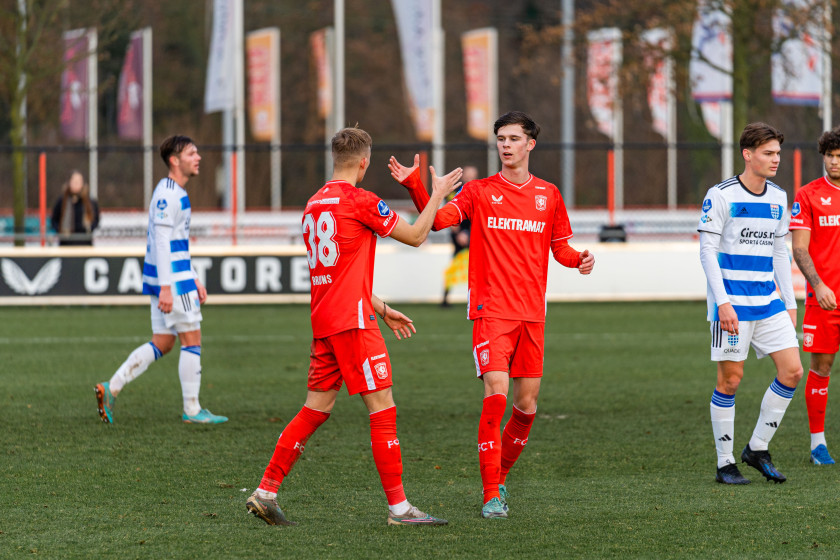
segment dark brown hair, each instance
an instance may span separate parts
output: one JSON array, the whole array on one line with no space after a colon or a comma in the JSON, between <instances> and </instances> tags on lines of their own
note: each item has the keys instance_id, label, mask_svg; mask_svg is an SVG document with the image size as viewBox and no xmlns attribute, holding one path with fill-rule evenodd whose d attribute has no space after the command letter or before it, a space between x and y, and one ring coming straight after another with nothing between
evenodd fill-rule
<instances>
[{"instance_id":1,"label":"dark brown hair","mask_svg":"<svg viewBox=\"0 0 840 560\"><path fill-rule=\"evenodd\" d=\"M777 140L781 146L784 140L784 136L780 131L768 124L761 122L747 124L742 133L740 139L740 149L743 150L745 149L754 150L766 142L773 140Z\"/></svg>"},{"instance_id":2,"label":"dark brown hair","mask_svg":"<svg viewBox=\"0 0 840 560\"><path fill-rule=\"evenodd\" d=\"M173 155L179 155L187 146L195 144L191 138L181 135L173 135L163 141L163 142L160 146L160 155L168 169L170 166L169 158Z\"/></svg>"},{"instance_id":3,"label":"dark brown hair","mask_svg":"<svg viewBox=\"0 0 840 560\"><path fill-rule=\"evenodd\" d=\"M535 141L540 131L540 126L527 114L520 111L511 111L500 116L494 123L494 134L498 134L498 130L506 125L519 124L527 135Z\"/></svg>"}]
</instances>

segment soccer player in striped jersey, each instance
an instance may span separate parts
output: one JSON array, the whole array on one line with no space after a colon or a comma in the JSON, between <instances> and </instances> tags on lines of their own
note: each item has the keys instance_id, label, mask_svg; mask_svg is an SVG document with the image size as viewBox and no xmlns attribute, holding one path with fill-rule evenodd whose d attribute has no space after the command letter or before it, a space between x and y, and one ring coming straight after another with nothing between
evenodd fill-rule
<instances>
[{"instance_id":1,"label":"soccer player in striped jersey","mask_svg":"<svg viewBox=\"0 0 840 560\"><path fill-rule=\"evenodd\" d=\"M166 139L160 146L160 154L169 171L168 176L160 181L154 190L150 204L146 251L143 272L143 293L151 296L152 340L135 349L108 382L99 383L95 387L100 417L106 423L112 423L115 398L125 386L144 372L149 365L173 349L176 337L180 338L181 348L178 367L183 399L183 423L215 424L226 422L228 418L214 414L199 405L199 392L201 380L201 319L200 305L206 301L207 292L192 269L189 248L189 235L191 212L190 200L185 189L187 182L199 173L200 156L194 142L189 137L176 135Z\"/></svg>"},{"instance_id":2,"label":"soccer player in striped jersey","mask_svg":"<svg viewBox=\"0 0 840 560\"><path fill-rule=\"evenodd\" d=\"M761 404L759 417L750 440L741 453L741 460L759 471L769 481L780 483L787 479L773 466L768 446L782 419L802 375L795 329L797 317L789 256L785 242L790 220L785 191L767 179L777 175L783 134L765 123L753 123L746 126L740 138L740 146L745 164L745 172L710 188L704 200L698 228L700 235L700 256L707 280L707 318L710 323L712 361L717 362L717 381L710 404L711 419L717 454L717 481L726 484L749 484L749 480L739 472L733 453L734 440L735 394L744 373L744 364L751 345L759 359L769 354L778 373L766 391Z\"/></svg>"},{"instance_id":3,"label":"soccer player in striped jersey","mask_svg":"<svg viewBox=\"0 0 840 560\"><path fill-rule=\"evenodd\" d=\"M840 348L840 312L837 308L837 295L835 291L840 287L840 211L834 209L840 207L840 126L824 133L819 139L818 148L823 158L826 175L802 187L796 195L791 214L791 228L793 237L793 254L798 266L808 282L803 323L803 349L810 354L810 366L805 387L805 398L811 435L811 462L816 465L835 464L834 460L828 452L824 429L830 375L835 356Z\"/></svg>"},{"instance_id":4,"label":"soccer player in striped jersey","mask_svg":"<svg viewBox=\"0 0 840 560\"><path fill-rule=\"evenodd\" d=\"M312 341L308 377L308 391L304 406L283 430L258 488L246 501L247 510L270 525L291 525L276 501L278 489L303 451L307 440L329 417L340 389L344 383L350 395L360 395L369 412L371 450L388 504L387 524L392 525L444 525L448 522L422 512L407 500L402 481L401 449L396 429L396 408L392 394L392 373L388 353L376 319L378 314L400 340L415 331L411 320L372 294L372 287L376 237L390 237L405 244L418 246L426 239L434 217L434 210L458 184L462 171L459 167L444 177L433 176L433 205L412 224L401 219L375 194L357 187L370 167L372 140L368 133L358 128L344 128L332 138L333 177L309 199L303 214L302 229L310 268Z\"/></svg>"},{"instance_id":5,"label":"soccer player in striped jersey","mask_svg":"<svg viewBox=\"0 0 840 560\"><path fill-rule=\"evenodd\" d=\"M437 230L471 220L468 317L473 321L473 352L477 377L483 380L484 396L478 431L478 452L483 491L482 518L506 518L508 514L506 476L526 446L536 412L544 361L544 332L546 313L546 289L549 252L564 266L578 269L581 274L589 274L594 266L594 257L587 249L580 253L567 244L572 232L565 206L559 191L554 185L533 176L529 171L529 157L541 128L524 112L513 111L500 116L494 125L502 171L488 178L468 182L457 196L437 212L433 227ZM417 208L428 208L429 197L419 177L419 156L415 156L414 166L408 169L392 157L389 164L393 177L407 188ZM513 406L510 418L500 435L511 379L513 387Z\"/></svg>"}]
</instances>

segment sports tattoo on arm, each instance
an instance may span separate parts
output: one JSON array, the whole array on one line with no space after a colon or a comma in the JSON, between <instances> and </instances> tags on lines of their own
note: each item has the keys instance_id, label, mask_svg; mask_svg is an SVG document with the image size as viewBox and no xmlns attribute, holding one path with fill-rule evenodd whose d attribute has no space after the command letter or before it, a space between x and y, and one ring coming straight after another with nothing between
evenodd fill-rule
<instances>
[{"instance_id":1,"label":"sports tattoo on arm","mask_svg":"<svg viewBox=\"0 0 840 560\"><path fill-rule=\"evenodd\" d=\"M801 272L812 287L814 287L822 283L822 281L817 273L815 269L814 263L807 249L803 248L793 248L793 252L794 258Z\"/></svg>"}]
</instances>

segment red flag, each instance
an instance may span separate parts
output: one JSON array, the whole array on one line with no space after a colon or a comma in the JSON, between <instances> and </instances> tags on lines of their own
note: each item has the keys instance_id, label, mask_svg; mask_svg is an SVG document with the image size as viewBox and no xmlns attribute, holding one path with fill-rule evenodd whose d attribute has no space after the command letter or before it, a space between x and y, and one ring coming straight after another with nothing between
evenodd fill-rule
<instances>
[{"instance_id":1,"label":"red flag","mask_svg":"<svg viewBox=\"0 0 840 560\"><path fill-rule=\"evenodd\" d=\"M143 31L132 33L120 77L118 88L117 128L119 137L127 139L142 139L143 134Z\"/></svg>"},{"instance_id":2,"label":"red flag","mask_svg":"<svg viewBox=\"0 0 840 560\"><path fill-rule=\"evenodd\" d=\"M467 104L467 127L469 136L482 140L486 140L491 132L496 115L494 106L495 86L494 74L496 70L497 56L497 33L495 29L489 28L483 28L463 33L461 37L462 44L464 76Z\"/></svg>"},{"instance_id":3,"label":"red flag","mask_svg":"<svg viewBox=\"0 0 840 560\"><path fill-rule=\"evenodd\" d=\"M246 40L247 76L248 90L248 110L250 118L251 132L256 141L271 141L275 139L277 134L277 112L279 108L279 57L280 33L278 28L266 28L248 33Z\"/></svg>"},{"instance_id":4,"label":"red flag","mask_svg":"<svg viewBox=\"0 0 840 560\"><path fill-rule=\"evenodd\" d=\"M84 140L87 136L88 105L87 98L87 89L88 73L87 69L89 48L86 28L65 32L63 36L65 47L64 59L65 65L61 81L61 108L60 117L62 134L69 139Z\"/></svg>"}]
</instances>

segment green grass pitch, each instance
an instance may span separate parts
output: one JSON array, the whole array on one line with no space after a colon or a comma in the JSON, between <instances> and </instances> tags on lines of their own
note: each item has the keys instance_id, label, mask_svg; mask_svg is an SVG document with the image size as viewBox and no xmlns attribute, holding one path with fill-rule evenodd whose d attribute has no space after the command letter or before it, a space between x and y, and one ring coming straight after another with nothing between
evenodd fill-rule
<instances>
[{"instance_id":1,"label":"green grass pitch","mask_svg":"<svg viewBox=\"0 0 840 560\"><path fill-rule=\"evenodd\" d=\"M283 426L303 405L310 333L308 305L204 307L201 405L232 419L222 426L182 425L176 351L154 364L117 398L114 425L101 424L95 409L94 383L106 380L134 347L149 339L148 308L5 308L0 310L0 449L0 558L453 558L794 557L840 555L840 466L814 467L808 463L809 439L802 383L771 446L774 462L789 481L773 486L748 466L741 469L754 483L745 487L725 487L714 482L715 456L708 409L715 378L702 302L551 304L547 315L545 373L537 416L527 448L509 476L510 519L480 519L481 489L475 442L482 392L470 354L471 327L462 308L410 305L396 306L414 319L418 334L404 342L385 332L392 360L407 496L419 508L450 520L449 527L387 527L386 504L370 454L367 415L360 398L341 394L331 417L313 437L279 493L280 504L298 527L271 528L247 513L243 503L258 482ZM761 398L774 373L772 362L750 358L737 400L736 455L751 436ZM840 454L840 403L830 398L827 429L830 449Z\"/></svg>"}]
</instances>

